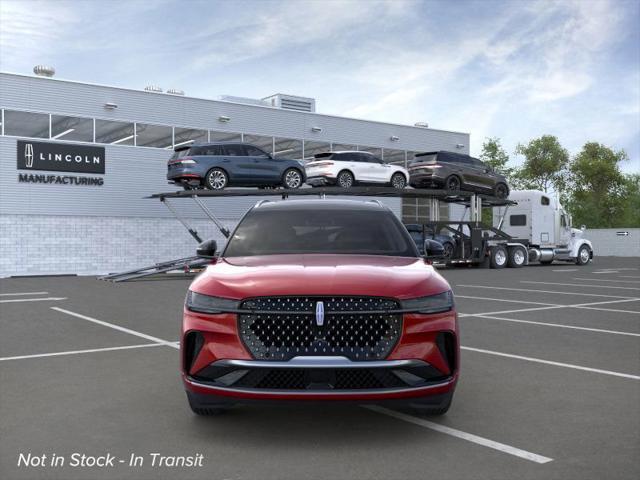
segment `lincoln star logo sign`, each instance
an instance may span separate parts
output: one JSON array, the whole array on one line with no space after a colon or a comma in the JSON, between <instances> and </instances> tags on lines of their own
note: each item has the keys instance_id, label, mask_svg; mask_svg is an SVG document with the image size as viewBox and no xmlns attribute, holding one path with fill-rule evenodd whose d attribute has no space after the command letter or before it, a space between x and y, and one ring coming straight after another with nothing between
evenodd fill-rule
<instances>
[{"instance_id":1,"label":"lincoln star logo sign","mask_svg":"<svg viewBox=\"0 0 640 480\"><path fill-rule=\"evenodd\" d=\"M321 300L316 303L316 313L315 311L316 318L316 322L317 326L322 327L324 324L324 304Z\"/></svg>"},{"instance_id":2,"label":"lincoln star logo sign","mask_svg":"<svg viewBox=\"0 0 640 480\"><path fill-rule=\"evenodd\" d=\"M33 157L34 159L33 150L33 144L29 143L28 142L25 146L24 156L25 160L25 164L26 168L32 168L33 166Z\"/></svg>"}]
</instances>

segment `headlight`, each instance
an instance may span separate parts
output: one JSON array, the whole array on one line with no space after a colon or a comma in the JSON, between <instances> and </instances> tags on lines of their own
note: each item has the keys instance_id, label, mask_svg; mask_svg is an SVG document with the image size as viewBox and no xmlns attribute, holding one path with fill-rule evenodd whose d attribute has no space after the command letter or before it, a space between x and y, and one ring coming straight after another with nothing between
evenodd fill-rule
<instances>
[{"instance_id":1,"label":"headlight","mask_svg":"<svg viewBox=\"0 0 640 480\"><path fill-rule=\"evenodd\" d=\"M210 296L189 291L187 295L185 304L187 309L195 312L216 314L226 312L238 310L238 301L236 300Z\"/></svg>"},{"instance_id":2,"label":"headlight","mask_svg":"<svg viewBox=\"0 0 640 480\"><path fill-rule=\"evenodd\" d=\"M447 291L440 294L401 301L402 310L414 311L418 313L428 314L448 311L452 309L454 304L453 301L453 295L451 291Z\"/></svg>"}]
</instances>

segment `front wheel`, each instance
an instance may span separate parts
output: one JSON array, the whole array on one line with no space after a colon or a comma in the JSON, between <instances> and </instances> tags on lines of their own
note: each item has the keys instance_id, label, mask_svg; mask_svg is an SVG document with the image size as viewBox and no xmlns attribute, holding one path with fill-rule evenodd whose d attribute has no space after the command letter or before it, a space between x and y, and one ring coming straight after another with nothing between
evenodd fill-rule
<instances>
[{"instance_id":1,"label":"front wheel","mask_svg":"<svg viewBox=\"0 0 640 480\"><path fill-rule=\"evenodd\" d=\"M290 168L285 171L283 175L283 183L286 188L291 189L295 189L299 188L302 184L302 175L299 170L294 168Z\"/></svg>"},{"instance_id":2,"label":"front wheel","mask_svg":"<svg viewBox=\"0 0 640 480\"><path fill-rule=\"evenodd\" d=\"M591 253L589 247L586 245L582 245L579 249L578 254L576 260L576 264L581 266L584 265L588 264L591 258Z\"/></svg>"},{"instance_id":3,"label":"front wheel","mask_svg":"<svg viewBox=\"0 0 640 480\"><path fill-rule=\"evenodd\" d=\"M337 178L337 182L340 187L345 188L350 188L353 186L354 182L354 178L352 173L348 171L344 171L340 172Z\"/></svg>"},{"instance_id":4,"label":"front wheel","mask_svg":"<svg viewBox=\"0 0 640 480\"><path fill-rule=\"evenodd\" d=\"M454 254L454 252L455 248L453 244L449 242L442 243L444 248L443 253L444 259L447 261L451 260Z\"/></svg>"},{"instance_id":5,"label":"front wheel","mask_svg":"<svg viewBox=\"0 0 640 480\"><path fill-rule=\"evenodd\" d=\"M391 180L391 184L394 188L399 189L404 189L406 186L406 180L405 176L401 173L396 173L392 175Z\"/></svg>"},{"instance_id":6,"label":"front wheel","mask_svg":"<svg viewBox=\"0 0 640 480\"><path fill-rule=\"evenodd\" d=\"M507 186L503 183L500 183L495 186L494 190L494 194L497 198L501 199L505 199L507 198L509 194L509 190Z\"/></svg>"},{"instance_id":7,"label":"front wheel","mask_svg":"<svg viewBox=\"0 0 640 480\"><path fill-rule=\"evenodd\" d=\"M205 182L206 187L211 190L221 190L225 188L228 184L228 176L225 171L219 168L214 168L209 171L206 177Z\"/></svg>"}]
</instances>

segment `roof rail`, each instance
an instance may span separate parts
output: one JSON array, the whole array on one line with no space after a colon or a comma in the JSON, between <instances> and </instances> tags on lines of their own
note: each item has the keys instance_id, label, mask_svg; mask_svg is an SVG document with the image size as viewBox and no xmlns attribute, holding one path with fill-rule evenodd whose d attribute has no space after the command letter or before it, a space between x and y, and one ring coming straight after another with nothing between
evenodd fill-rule
<instances>
[{"instance_id":1,"label":"roof rail","mask_svg":"<svg viewBox=\"0 0 640 480\"><path fill-rule=\"evenodd\" d=\"M264 203L271 202L271 200L267 199L261 199L263 200L259 200L254 206L254 208L256 208L264 204Z\"/></svg>"}]
</instances>

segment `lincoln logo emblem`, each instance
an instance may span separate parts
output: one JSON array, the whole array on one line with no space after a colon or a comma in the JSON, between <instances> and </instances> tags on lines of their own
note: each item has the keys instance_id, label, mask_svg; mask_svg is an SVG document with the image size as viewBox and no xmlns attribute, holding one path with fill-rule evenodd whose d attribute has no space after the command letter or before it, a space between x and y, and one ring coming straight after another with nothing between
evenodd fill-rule
<instances>
[{"instance_id":1,"label":"lincoln logo emblem","mask_svg":"<svg viewBox=\"0 0 640 480\"><path fill-rule=\"evenodd\" d=\"M24 152L25 160L25 165L28 169L33 167L33 161L34 157L33 152L33 145L31 144L26 144L25 147L25 154Z\"/></svg>"},{"instance_id":2,"label":"lincoln logo emblem","mask_svg":"<svg viewBox=\"0 0 640 480\"><path fill-rule=\"evenodd\" d=\"M317 326L322 327L324 324L324 304L321 300L316 303L316 312L315 310L316 318L316 322Z\"/></svg>"}]
</instances>

